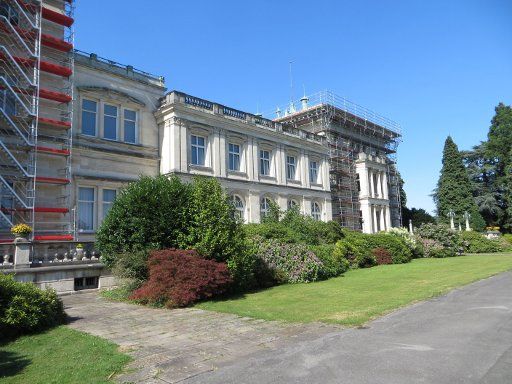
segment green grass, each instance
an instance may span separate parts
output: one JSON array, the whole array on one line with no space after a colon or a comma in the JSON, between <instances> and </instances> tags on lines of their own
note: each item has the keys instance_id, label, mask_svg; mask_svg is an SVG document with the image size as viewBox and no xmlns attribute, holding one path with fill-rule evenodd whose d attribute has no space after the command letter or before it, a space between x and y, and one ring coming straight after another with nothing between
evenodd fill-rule
<instances>
[{"instance_id":1,"label":"green grass","mask_svg":"<svg viewBox=\"0 0 512 384\"><path fill-rule=\"evenodd\" d=\"M223 300L204 302L197 305L198 308L269 320L279 320L293 322L312 322L316 321L354 326L360 325L374 318L411 303L440 295L454 288L512 269L512 253L473 255L442 259L417 259L408 264L379 266L367 269L351 270L343 276L324 281L307 284L292 284L279 286L261 291Z\"/></svg>"},{"instance_id":2,"label":"green grass","mask_svg":"<svg viewBox=\"0 0 512 384\"><path fill-rule=\"evenodd\" d=\"M73 330L65 326L61 326L40 334L23 336L9 343L0 345L0 384L17 384L28 383L33 384L110 383L112 376L120 371L131 358L117 350L118 346L103 339Z\"/></svg>"}]
</instances>

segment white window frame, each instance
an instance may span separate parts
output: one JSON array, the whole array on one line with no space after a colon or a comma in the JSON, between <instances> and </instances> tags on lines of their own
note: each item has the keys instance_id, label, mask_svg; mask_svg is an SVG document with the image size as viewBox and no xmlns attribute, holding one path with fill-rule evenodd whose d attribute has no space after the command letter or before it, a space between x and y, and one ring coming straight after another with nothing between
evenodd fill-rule
<instances>
[{"instance_id":1,"label":"white window frame","mask_svg":"<svg viewBox=\"0 0 512 384\"><path fill-rule=\"evenodd\" d=\"M271 201L273 201L267 196L265 196L260 199L260 215L261 219L265 218L270 212Z\"/></svg>"},{"instance_id":2,"label":"white window frame","mask_svg":"<svg viewBox=\"0 0 512 384\"><path fill-rule=\"evenodd\" d=\"M101 189L102 203L102 221L104 220L109 210L111 209L114 202L117 197L118 193L116 189L110 188L103 188ZM106 201L105 198L105 191L113 191L114 193L114 200L110 201ZM108 207L106 210L106 206Z\"/></svg>"},{"instance_id":3,"label":"white window frame","mask_svg":"<svg viewBox=\"0 0 512 384\"><path fill-rule=\"evenodd\" d=\"M260 149L259 152L259 171L260 175L265 176L271 176L271 151L264 149ZM264 154L268 154L268 158L264 156Z\"/></svg>"},{"instance_id":4,"label":"white window frame","mask_svg":"<svg viewBox=\"0 0 512 384\"><path fill-rule=\"evenodd\" d=\"M119 115L120 107L119 105L107 102L105 102L104 101L102 110L103 114L102 113L103 120L102 118L103 124L103 133L102 138L106 140L113 141L119 141L119 126L120 120ZM115 117L116 121L115 134L115 138L109 138L105 136L105 119L108 117L113 119L114 115L110 115L105 112L107 106L116 108L116 113Z\"/></svg>"},{"instance_id":5,"label":"white window frame","mask_svg":"<svg viewBox=\"0 0 512 384\"><path fill-rule=\"evenodd\" d=\"M135 109L122 107L122 124L123 130L122 135L123 133L123 142L127 144L138 144L139 140L139 131L138 127L139 123L139 111ZM135 123L134 124L134 142L127 141L126 138L126 123L127 121ZM126 111L134 112L135 114L135 120L128 119L124 116Z\"/></svg>"},{"instance_id":6,"label":"white window frame","mask_svg":"<svg viewBox=\"0 0 512 384\"><path fill-rule=\"evenodd\" d=\"M315 160L311 160L309 163L309 171L310 183L313 184L319 184L319 177L318 179L319 173L319 162ZM316 166L314 167L313 168L313 163ZM313 175L313 171L314 173L314 178Z\"/></svg>"},{"instance_id":7,"label":"white window frame","mask_svg":"<svg viewBox=\"0 0 512 384\"><path fill-rule=\"evenodd\" d=\"M311 215L314 220L319 221L321 220L321 207L319 203L315 201L312 201L311 204Z\"/></svg>"},{"instance_id":8,"label":"white window frame","mask_svg":"<svg viewBox=\"0 0 512 384\"><path fill-rule=\"evenodd\" d=\"M243 222L245 221L245 206L244 199L238 195L234 194L231 198L233 206L235 210L235 218Z\"/></svg>"},{"instance_id":9,"label":"white window frame","mask_svg":"<svg viewBox=\"0 0 512 384\"><path fill-rule=\"evenodd\" d=\"M296 176L297 172L296 173L297 163L297 159L295 156L291 155L287 155L286 158L286 176L287 180L296 180Z\"/></svg>"},{"instance_id":10,"label":"white window frame","mask_svg":"<svg viewBox=\"0 0 512 384\"><path fill-rule=\"evenodd\" d=\"M99 110L100 102L97 100L90 98L85 97L81 99L81 113L80 117L81 119L80 134L92 137L97 137L99 132L98 122ZM84 132L83 128L84 124L84 120L83 118L84 112L90 113L94 113L94 134L91 134ZM96 106L95 111L84 109L84 101L92 102L96 104Z\"/></svg>"},{"instance_id":11,"label":"white window frame","mask_svg":"<svg viewBox=\"0 0 512 384\"><path fill-rule=\"evenodd\" d=\"M199 135L195 134L191 134L190 137L190 164L194 166L206 167L207 144L207 138L204 136ZM194 149L196 152L196 159L200 158L199 157L199 150L202 149L203 153L202 164L197 162L198 163L193 163L193 157ZM197 143L197 139L201 139L203 140L203 144L201 145ZM195 144L193 143L194 139L194 137L196 142Z\"/></svg>"},{"instance_id":12,"label":"white window frame","mask_svg":"<svg viewBox=\"0 0 512 384\"><path fill-rule=\"evenodd\" d=\"M237 143L228 143L228 170L231 171L236 172L240 172L241 168L241 145ZM232 159L234 164L236 159L238 167L233 167L232 169ZM236 152L231 148L238 147L238 151Z\"/></svg>"},{"instance_id":13,"label":"white window frame","mask_svg":"<svg viewBox=\"0 0 512 384\"><path fill-rule=\"evenodd\" d=\"M77 204L78 210L77 221L77 225L79 233L91 233L95 231L97 222L96 216L97 198L97 190L95 187L84 185L80 185L82 186L78 186L77 193ZM81 208L81 204L92 204L92 224L90 229L85 229L81 228L81 214L82 210ZM88 189L93 191L93 200L80 200L80 189Z\"/></svg>"}]
</instances>

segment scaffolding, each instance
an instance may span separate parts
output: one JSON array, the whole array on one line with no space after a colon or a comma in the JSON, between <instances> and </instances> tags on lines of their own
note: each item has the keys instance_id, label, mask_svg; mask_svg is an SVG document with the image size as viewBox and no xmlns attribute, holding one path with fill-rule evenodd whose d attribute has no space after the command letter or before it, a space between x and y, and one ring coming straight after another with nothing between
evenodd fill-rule
<instances>
[{"instance_id":1,"label":"scaffolding","mask_svg":"<svg viewBox=\"0 0 512 384\"><path fill-rule=\"evenodd\" d=\"M362 230L362 220L359 199L360 185L356 168L356 163L361 152L374 155L384 155L386 159L386 168L388 183L391 225L395 227L401 227L401 209L398 176L396 165L396 151L401 139L401 130L400 125L393 121L377 114L329 91L324 91L308 96L303 96L300 100L290 102L287 107L277 109L275 120L281 123L284 129L300 129L326 137L326 144L329 150L330 183L331 187L333 219L339 222L343 227L355 230Z\"/></svg>"},{"instance_id":2,"label":"scaffolding","mask_svg":"<svg viewBox=\"0 0 512 384\"><path fill-rule=\"evenodd\" d=\"M73 240L74 236L70 186L71 180L73 74L73 32L71 28L73 21L73 5L71 0L0 0L0 204L0 242L11 242L10 228L17 223L26 223L33 228L31 241Z\"/></svg>"}]
</instances>

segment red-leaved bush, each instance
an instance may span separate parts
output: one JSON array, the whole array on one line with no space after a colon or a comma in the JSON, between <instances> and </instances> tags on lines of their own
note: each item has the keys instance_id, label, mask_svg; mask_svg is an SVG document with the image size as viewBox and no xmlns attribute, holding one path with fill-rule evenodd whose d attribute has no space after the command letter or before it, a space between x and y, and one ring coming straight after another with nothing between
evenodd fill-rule
<instances>
[{"instance_id":1,"label":"red-leaved bush","mask_svg":"<svg viewBox=\"0 0 512 384\"><path fill-rule=\"evenodd\" d=\"M232 282L231 276L225 263L202 259L195 250L166 249L152 252L148 260L149 279L141 287L133 292L130 298L146 303L162 304L168 307L183 307L199 300L208 298L225 292Z\"/></svg>"},{"instance_id":2,"label":"red-leaved bush","mask_svg":"<svg viewBox=\"0 0 512 384\"><path fill-rule=\"evenodd\" d=\"M392 264L393 262L391 255L386 249L379 247L372 250L372 254L374 257L378 265L387 264Z\"/></svg>"}]
</instances>

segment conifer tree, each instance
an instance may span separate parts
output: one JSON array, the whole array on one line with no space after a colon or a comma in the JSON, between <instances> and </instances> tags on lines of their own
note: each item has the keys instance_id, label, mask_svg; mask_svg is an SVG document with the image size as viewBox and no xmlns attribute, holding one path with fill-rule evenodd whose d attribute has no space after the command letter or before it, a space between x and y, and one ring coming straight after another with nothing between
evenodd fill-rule
<instances>
[{"instance_id":1,"label":"conifer tree","mask_svg":"<svg viewBox=\"0 0 512 384\"><path fill-rule=\"evenodd\" d=\"M436 203L439 220L443 222L449 222L448 213L452 210L455 214L455 223L460 222L464 227L464 213L467 212L471 214L470 224L472 229L481 230L485 227L485 223L479 212L472 193L472 186L466 169L464 165L462 156L452 138L449 135L444 144L441 174L435 191L433 196Z\"/></svg>"}]
</instances>

